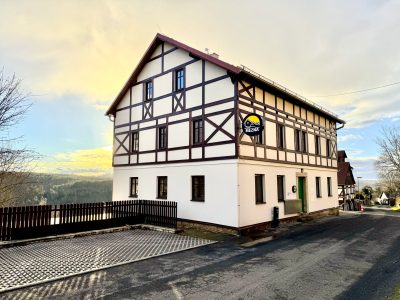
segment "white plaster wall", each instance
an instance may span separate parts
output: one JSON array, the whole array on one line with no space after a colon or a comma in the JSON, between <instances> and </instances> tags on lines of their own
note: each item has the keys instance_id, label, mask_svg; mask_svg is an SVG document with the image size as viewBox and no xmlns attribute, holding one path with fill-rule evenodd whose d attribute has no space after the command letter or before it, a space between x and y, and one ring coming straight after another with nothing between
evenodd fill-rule
<instances>
[{"instance_id":1,"label":"white plaster wall","mask_svg":"<svg viewBox=\"0 0 400 300\"><path fill-rule=\"evenodd\" d=\"M117 107L117 109L118 109L129 106L130 104L130 90L128 90L128 92L124 95L122 99L119 103Z\"/></svg>"},{"instance_id":2,"label":"white plaster wall","mask_svg":"<svg viewBox=\"0 0 400 300\"><path fill-rule=\"evenodd\" d=\"M285 199L298 199L297 193L292 193L292 186L297 184L297 175L303 168L303 175L307 176L306 183L306 194L308 211L310 212L334 207L338 206L337 187L336 170L332 170L292 165L288 165L264 162L258 162L247 160L239 160L238 173L239 195L239 226L245 226L270 221L272 221L272 213L274 205L279 207L279 218L287 218L295 215L288 215L284 215L284 203L277 200L277 175L285 175ZM265 204L255 204L255 174L264 174L265 181L264 186ZM320 176L322 181L321 185L322 191L322 198L316 198L315 191L315 176ZM327 176L332 177L332 197L327 196Z\"/></svg>"},{"instance_id":3,"label":"white plaster wall","mask_svg":"<svg viewBox=\"0 0 400 300\"><path fill-rule=\"evenodd\" d=\"M193 58L189 56L189 53L180 49L178 49L164 56L164 69L167 70L171 69L177 66L193 60Z\"/></svg>"},{"instance_id":4,"label":"white plaster wall","mask_svg":"<svg viewBox=\"0 0 400 300\"><path fill-rule=\"evenodd\" d=\"M129 199L129 177L138 177L138 199L156 200L157 186L157 176L168 176L168 196L167 200L178 202L178 218L187 219L229 226L238 227L237 169L237 160L226 160L222 162L207 162L146 166L124 167L114 168L113 193L113 201ZM191 175L201 175L205 176L205 202L197 202L191 201Z\"/></svg>"},{"instance_id":5,"label":"white plaster wall","mask_svg":"<svg viewBox=\"0 0 400 300\"><path fill-rule=\"evenodd\" d=\"M227 98L235 96L234 95L234 87L229 77L225 79L221 80L205 85L205 103L209 103Z\"/></svg>"},{"instance_id":6,"label":"white plaster wall","mask_svg":"<svg viewBox=\"0 0 400 300\"><path fill-rule=\"evenodd\" d=\"M137 78L138 81L141 81L153 76L157 75L157 74L161 73L161 58L159 58L145 64L145 65L140 73Z\"/></svg>"},{"instance_id":7,"label":"white plaster wall","mask_svg":"<svg viewBox=\"0 0 400 300\"><path fill-rule=\"evenodd\" d=\"M168 147L171 148L176 147L185 146L189 144L189 132L188 128L189 126L189 122L181 122L183 123L172 124L174 125L169 125L168 130Z\"/></svg>"},{"instance_id":8,"label":"white plaster wall","mask_svg":"<svg viewBox=\"0 0 400 300\"><path fill-rule=\"evenodd\" d=\"M129 123L129 109L123 109L125 110L117 111L116 114L115 119L115 123L113 123L117 126L123 124Z\"/></svg>"},{"instance_id":9,"label":"white plaster wall","mask_svg":"<svg viewBox=\"0 0 400 300\"><path fill-rule=\"evenodd\" d=\"M227 71L209 62L205 62L205 79L206 81L219 77L223 76L227 74Z\"/></svg>"},{"instance_id":10,"label":"white plaster wall","mask_svg":"<svg viewBox=\"0 0 400 300\"><path fill-rule=\"evenodd\" d=\"M153 106L154 112L153 117L155 117L163 115L172 113L172 97L166 97L153 102Z\"/></svg>"},{"instance_id":11,"label":"white plaster wall","mask_svg":"<svg viewBox=\"0 0 400 300\"><path fill-rule=\"evenodd\" d=\"M143 100L143 84L138 84L132 87L132 104L134 104L141 103Z\"/></svg>"},{"instance_id":12,"label":"white plaster wall","mask_svg":"<svg viewBox=\"0 0 400 300\"><path fill-rule=\"evenodd\" d=\"M186 91L186 107L189 108L202 105L202 88L200 87Z\"/></svg>"},{"instance_id":13,"label":"white plaster wall","mask_svg":"<svg viewBox=\"0 0 400 300\"><path fill-rule=\"evenodd\" d=\"M172 72L167 73L167 74L154 78L153 85L154 83L154 97L158 97L171 93L172 89Z\"/></svg>"},{"instance_id":14,"label":"white plaster wall","mask_svg":"<svg viewBox=\"0 0 400 300\"><path fill-rule=\"evenodd\" d=\"M198 84L202 82L202 62L203 61L199 60L186 66L186 87L189 87Z\"/></svg>"},{"instance_id":15,"label":"white plaster wall","mask_svg":"<svg viewBox=\"0 0 400 300\"><path fill-rule=\"evenodd\" d=\"M154 150L156 146L156 130L154 127L153 129L149 129L145 130L139 132L139 151L143 151ZM140 155L140 158L142 158L142 155Z\"/></svg>"}]
</instances>

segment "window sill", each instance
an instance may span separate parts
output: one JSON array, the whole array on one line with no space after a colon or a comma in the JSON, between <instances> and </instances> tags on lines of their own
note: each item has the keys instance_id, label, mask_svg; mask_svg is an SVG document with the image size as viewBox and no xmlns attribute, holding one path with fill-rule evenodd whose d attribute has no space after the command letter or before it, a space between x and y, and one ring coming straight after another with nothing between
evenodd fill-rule
<instances>
[{"instance_id":1,"label":"window sill","mask_svg":"<svg viewBox=\"0 0 400 300\"><path fill-rule=\"evenodd\" d=\"M285 199L278 199L278 203L281 202L285 202Z\"/></svg>"},{"instance_id":2,"label":"window sill","mask_svg":"<svg viewBox=\"0 0 400 300\"><path fill-rule=\"evenodd\" d=\"M138 195L129 195L129 198L138 198Z\"/></svg>"},{"instance_id":3,"label":"window sill","mask_svg":"<svg viewBox=\"0 0 400 300\"><path fill-rule=\"evenodd\" d=\"M259 205L266 204L266 202L257 202L254 204Z\"/></svg>"},{"instance_id":4,"label":"window sill","mask_svg":"<svg viewBox=\"0 0 400 300\"><path fill-rule=\"evenodd\" d=\"M205 202L205 200L203 199L192 199L189 201L196 202Z\"/></svg>"},{"instance_id":5,"label":"window sill","mask_svg":"<svg viewBox=\"0 0 400 300\"><path fill-rule=\"evenodd\" d=\"M167 197L156 197L156 199L165 200L167 200Z\"/></svg>"}]
</instances>

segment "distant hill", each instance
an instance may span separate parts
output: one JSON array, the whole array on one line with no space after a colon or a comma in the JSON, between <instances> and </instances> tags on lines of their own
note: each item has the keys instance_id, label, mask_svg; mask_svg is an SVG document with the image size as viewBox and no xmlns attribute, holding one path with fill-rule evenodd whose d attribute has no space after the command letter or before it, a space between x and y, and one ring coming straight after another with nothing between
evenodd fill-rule
<instances>
[{"instance_id":1,"label":"distant hill","mask_svg":"<svg viewBox=\"0 0 400 300\"><path fill-rule=\"evenodd\" d=\"M21 187L20 196L13 205L18 206L44 204L82 203L86 202L104 202L112 200L112 179L109 177L94 177L67 175L55 174L46 174L34 173L32 176L29 184Z\"/></svg>"}]
</instances>

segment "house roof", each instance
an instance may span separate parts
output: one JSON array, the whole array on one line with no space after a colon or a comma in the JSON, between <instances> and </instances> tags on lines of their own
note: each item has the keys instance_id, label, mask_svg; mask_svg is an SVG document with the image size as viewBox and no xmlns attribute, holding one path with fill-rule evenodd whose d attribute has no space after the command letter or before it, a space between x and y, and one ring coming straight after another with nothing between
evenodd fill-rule
<instances>
[{"instance_id":1,"label":"house roof","mask_svg":"<svg viewBox=\"0 0 400 300\"><path fill-rule=\"evenodd\" d=\"M255 72L243 66L240 67L232 65L213 56L198 50L164 35L158 33L153 40L126 83L107 111L105 115L115 115L116 109L119 103L132 85L137 81L137 77L147 62L158 45L164 42L168 43L187 52L193 56L197 57L214 64L236 75L267 85L273 89L288 96L293 100L312 110L316 111L343 125L345 122L332 113L320 106L271 80L270 80Z\"/></svg>"},{"instance_id":2,"label":"house roof","mask_svg":"<svg viewBox=\"0 0 400 300\"><path fill-rule=\"evenodd\" d=\"M338 162L338 185L355 185L355 181L354 176L352 170L353 169L351 166L349 162Z\"/></svg>"}]
</instances>

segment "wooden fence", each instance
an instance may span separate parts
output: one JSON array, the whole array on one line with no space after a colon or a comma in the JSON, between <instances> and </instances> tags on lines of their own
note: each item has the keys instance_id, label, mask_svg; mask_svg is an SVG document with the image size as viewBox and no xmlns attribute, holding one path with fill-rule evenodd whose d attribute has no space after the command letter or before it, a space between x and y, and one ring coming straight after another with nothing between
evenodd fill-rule
<instances>
[{"instance_id":1,"label":"wooden fence","mask_svg":"<svg viewBox=\"0 0 400 300\"><path fill-rule=\"evenodd\" d=\"M177 228L177 203L172 201L130 200L126 201L119 201L95 203L70 204L33 206L0 208L0 240L3 241L32 238L67 233L71 233L90 230L137 224L146 224L172 228Z\"/></svg>"}]
</instances>

